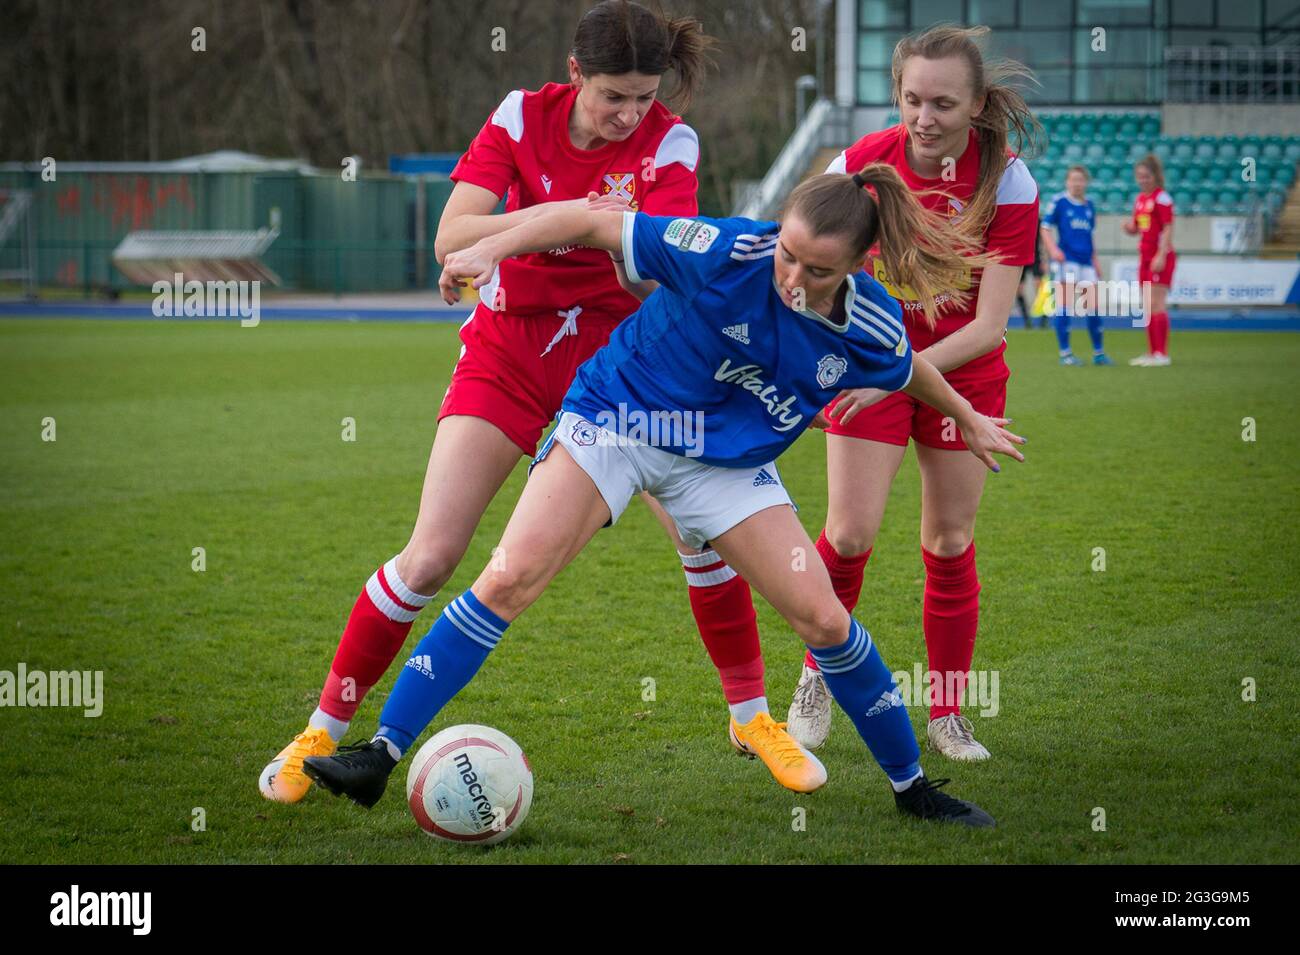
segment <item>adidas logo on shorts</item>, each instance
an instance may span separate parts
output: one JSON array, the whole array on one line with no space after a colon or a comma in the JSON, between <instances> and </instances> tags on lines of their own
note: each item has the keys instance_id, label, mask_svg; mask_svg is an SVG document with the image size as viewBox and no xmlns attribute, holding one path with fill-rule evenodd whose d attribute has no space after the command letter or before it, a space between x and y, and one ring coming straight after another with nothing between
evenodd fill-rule
<instances>
[{"instance_id":1,"label":"adidas logo on shorts","mask_svg":"<svg viewBox=\"0 0 1300 955\"><path fill-rule=\"evenodd\" d=\"M865 715L868 717L876 716L894 707L902 706L903 702L901 694L897 689L882 694L877 703L867 710Z\"/></svg>"},{"instance_id":2,"label":"adidas logo on shorts","mask_svg":"<svg viewBox=\"0 0 1300 955\"><path fill-rule=\"evenodd\" d=\"M411 658L406 662L405 667L415 669L416 671L432 680L436 678L431 666L431 655L420 655Z\"/></svg>"},{"instance_id":3,"label":"adidas logo on shorts","mask_svg":"<svg viewBox=\"0 0 1300 955\"><path fill-rule=\"evenodd\" d=\"M748 335L748 323L743 323L723 328L722 333L736 340L743 344L747 345L752 344Z\"/></svg>"},{"instance_id":4,"label":"adidas logo on shorts","mask_svg":"<svg viewBox=\"0 0 1300 955\"><path fill-rule=\"evenodd\" d=\"M758 487L777 484L779 483L765 468L759 470L752 483L752 487Z\"/></svg>"}]
</instances>

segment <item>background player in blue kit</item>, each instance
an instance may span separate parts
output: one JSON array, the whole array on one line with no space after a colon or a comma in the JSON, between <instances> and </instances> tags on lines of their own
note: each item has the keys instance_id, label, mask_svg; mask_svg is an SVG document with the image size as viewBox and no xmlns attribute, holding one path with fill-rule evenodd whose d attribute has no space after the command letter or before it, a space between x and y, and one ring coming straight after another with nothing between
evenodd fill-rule
<instances>
[{"instance_id":1,"label":"background player in blue kit","mask_svg":"<svg viewBox=\"0 0 1300 955\"><path fill-rule=\"evenodd\" d=\"M1055 194L1042 221L1041 235L1051 262L1057 286L1055 327L1060 351L1060 364L1070 366L1083 365L1082 361L1073 354L1070 343L1071 314L1081 305L1087 316L1087 326L1093 349L1093 364L1112 365L1103 348L1102 317L1098 314L1096 290L1100 271L1094 250L1093 237L1096 221L1095 207L1085 194L1090 176L1084 166L1074 165L1067 172L1065 191ZM1058 236L1051 235L1054 226Z\"/></svg>"},{"instance_id":2,"label":"background player in blue kit","mask_svg":"<svg viewBox=\"0 0 1300 955\"><path fill-rule=\"evenodd\" d=\"M912 355L898 305L879 283L862 271L868 249L877 244L891 276L912 286L930 315L937 291L954 288L967 269L992 263L946 230L940 217L921 208L892 167L873 163L856 175L829 174L809 179L792 192L781 224L743 219L672 218L559 206L445 259L443 288L469 277L481 287L504 257L576 243L622 255L628 279L661 285L579 371L503 535L497 560L445 612L412 654L433 665L404 668L381 714L374 739L304 762L305 772L328 790L369 807L379 800L395 765L438 712L474 675L510 625L601 528L617 521L633 494L652 491L692 547L708 543L779 611L816 656L829 687L890 779L898 808L917 817L987 828L995 821L979 807L939 791L946 780L927 780L903 699L868 632L842 608L820 560L798 570L790 555L814 551L773 463L842 389L903 390L952 417L972 453L996 471L993 452L1024 460L1002 420L979 415L925 360ZM702 437L667 428L653 445L615 428L656 415L700 415Z\"/></svg>"}]
</instances>

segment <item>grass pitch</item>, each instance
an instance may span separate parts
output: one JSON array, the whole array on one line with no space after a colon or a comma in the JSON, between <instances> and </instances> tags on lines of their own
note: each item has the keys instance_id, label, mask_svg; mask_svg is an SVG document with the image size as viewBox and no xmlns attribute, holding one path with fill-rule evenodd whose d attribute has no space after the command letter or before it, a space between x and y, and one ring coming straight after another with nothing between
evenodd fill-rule
<instances>
[{"instance_id":1,"label":"grass pitch","mask_svg":"<svg viewBox=\"0 0 1300 955\"><path fill-rule=\"evenodd\" d=\"M984 595L975 667L999 673L998 715L969 714L995 758L984 765L956 765L926 754L922 764L999 818L994 832L921 825L897 816L885 781L841 711L822 754L831 781L810 797L779 789L762 765L732 755L719 683L694 630L678 560L646 509L634 503L511 629L480 674L431 727L481 721L510 733L528 752L537 777L533 811L518 835L491 850L437 843L418 831L401 798L406 764L370 814L316 790L299 806L270 805L257 794L256 774L311 713L346 614L369 573L402 546L413 521L437 408L459 349L455 324L130 322L14 319L0 322L0 581L0 670L103 670L103 716L62 708L0 708L0 856L9 861L78 863L291 862L1300 862L1300 825L1295 814L1300 452L1300 335L1175 333L1171 369L1058 368L1050 332L1010 332L1010 412L1029 441L1027 463L990 476L976 536ZM896 672L923 660L917 471L910 455L899 474L858 610ZM408 651L445 602L466 588L488 559L525 479L522 463L487 516L461 568L414 629ZM825 515L824 438L812 433L782 459L782 472L814 537ZM797 676L802 646L760 599L770 702L783 714ZM369 733L392 682L392 671L364 703L354 728ZM1140 332L1109 334L1110 353L1122 361L1141 350ZM341 440L346 417L356 420L356 442ZM56 441L42 441L43 418L54 418ZM195 547L205 548L206 571L192 570ZM643 678L655 679L655 699L643 700ZM911 709L922 740L924 710Z\"/></svg>"}]
</instances>

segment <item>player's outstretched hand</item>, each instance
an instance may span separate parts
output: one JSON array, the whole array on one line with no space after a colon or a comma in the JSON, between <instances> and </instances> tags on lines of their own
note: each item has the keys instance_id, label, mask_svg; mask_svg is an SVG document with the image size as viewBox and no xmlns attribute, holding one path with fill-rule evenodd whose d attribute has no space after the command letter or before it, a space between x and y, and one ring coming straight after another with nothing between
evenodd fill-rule
<instances>
[{"instance_id":1,"label":"player's outstretched hand","mask_svg":"<svg viewBox=\"0 0 1300 955\"><path fill-rule=\"evenodd\" d=\"M847 389L839 393L835 400L831 415L835 422L842 425L848 424L859 412L888 396L891 392L879 389L869 388Z\"/></svg>"},{"instance_id":2,"label":"player's outstretched hand","mask_svg":"<svg viewBox=\"0 0 1300 955\"><path fill-rule=\"evenodd\" d=\"M602 195L593 191L588 193L585 206L591 211L626 211L631 208L628 200L616 198L610 194Z\"/></svg>"},{"instance_id":3,"label":"player's outstretched hand","mask_svg":"<svg viewBox=\"0 0 1300 955\"><path fill-rule=\"evenodd\" d=\"M447 255L443 264L443 270L439 280L439 287L445 302L452 305L460 299L459 289L463 286L463 280L470 279L473 288L479 289L488 283L499 262L481 240L469 248Z\"/></svg>"},{"instance_id":4,"label":"player's outstretched hand","mask_svg":"<svg viewBox=\"0 0 1300 955\"><path fill-rule=\"evenodd\" d=\"M1006 430L1004 426L1012 422L1010 418L992 418L976 413L971 420L960 428L962 437L970 451L992 471L999 472L1000 468L993 457L994 453L1001 454L1023 462L1024 456L1015 445L1024 445L1027 439Z\"/></svg>"}]
</instances>

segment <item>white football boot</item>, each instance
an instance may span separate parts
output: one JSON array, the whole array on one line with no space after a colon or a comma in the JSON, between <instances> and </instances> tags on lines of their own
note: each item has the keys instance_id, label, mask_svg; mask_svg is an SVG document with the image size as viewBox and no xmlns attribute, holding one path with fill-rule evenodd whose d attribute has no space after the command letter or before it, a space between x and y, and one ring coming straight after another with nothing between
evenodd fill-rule
<instances>
[{"instance_id":1,"label":"white football boot","mask_svg":"<svg viewBox=\"0 0 1300 955\"><path fill-rule=\"evenodd\" d=\"M799 744L809 750L817 749L824 744L829 735L832 706L832 697L821 672L804 664L787 717L786 731Z\"/></svg>"},{"instance_id":2,"label":"white football boot","mask_svg":"<svg viewBox=\"0 0 1300 955\"><path fill-rule=\"evenodd\" d=\"M929 721L927 731L930 748L951 759L958 761L978 761L991 758L990 752L981 744L974 739L972 726L969 720L959 714L954 713Z\"/></svg>"}]
</instances>

